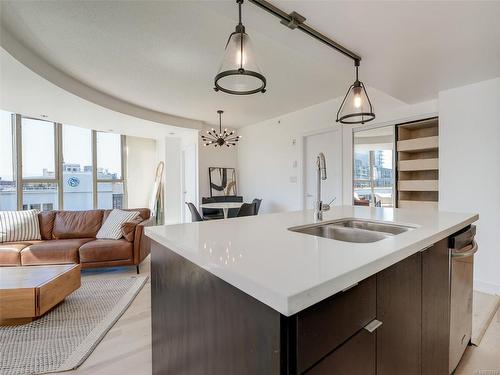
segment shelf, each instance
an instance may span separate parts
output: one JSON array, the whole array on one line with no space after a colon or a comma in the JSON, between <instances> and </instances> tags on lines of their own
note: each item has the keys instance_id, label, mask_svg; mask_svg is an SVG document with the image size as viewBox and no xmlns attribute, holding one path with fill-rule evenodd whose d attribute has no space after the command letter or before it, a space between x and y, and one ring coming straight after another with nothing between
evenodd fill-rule
<instances>
[{"instance_id":1,"label":"shelf","mask_svg":"<svg viewBox=\"0 0 500 375\"><path fill-rule=\"evenodd\" d=\"M427 210L434 209L434 210L438 209L438 202L430 201L421 201L403 200L399 200L398 203L398 207L401 208L405 208L418 209Z\"/></svg>"},{"instance_id":2,"label":"shelf","mask_svg":"<svg viewBox=\"0 0 500 375\"><path fill-rule=\"evenodd\" d=\"M438 180L400 180L398 183L398 190L401 191L438 191Z\"/></svg>"},{"instance_id":3,"label":"shelf","mask_svg":"<svg viewBox=\"0 0 500 375\"><path fill-rule=\"evenodd\" d=\"M425 159L403 160L399 160L399 171L415 171L434 170L438 170L439 165L438 158L434 158L430 159Z\"/></svg>"},{"instance_id":4,"label":"shelf","mask_svg":"<svg viewBox=\"0 0 500 375\"><path fill-rule=\"evenodd\" d=\"M433 136L431 137L417 138L405 140L397 141L397 152L419 152L436 149L438 148L438 136Z\"/></svg>"}]
</instances>

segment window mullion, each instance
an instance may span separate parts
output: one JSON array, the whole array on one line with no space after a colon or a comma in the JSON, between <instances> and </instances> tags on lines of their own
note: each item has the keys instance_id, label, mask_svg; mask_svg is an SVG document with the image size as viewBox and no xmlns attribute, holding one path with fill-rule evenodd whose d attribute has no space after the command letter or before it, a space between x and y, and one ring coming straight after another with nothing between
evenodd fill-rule
<instances>
[{"instance_id":1,"label":"window mullion","mask_svg":"<svg viewBox=\"0 0 500 375\"><path fill-rule=\"evenodd\" d=\"M14 130L13 134L14 136L14 149L15 154L14 158L15 168L16 192L17 202L17 209L22 210L23 203L22 166L22 142L21 119L21 115L16 113L13 117L14 124L13 122Z\"/></svg>"},{"instance_id":2,"label":"window mullion","mask_svg":"<svg viewBox=\"0 0 500 375\"><path fill-rule=\"evenodd\" d=\"M56 165L55 167L56 181L58 188L58 205L60 210L64 209L63 178L63 157L62 152L63 148L62 131L62 124L58 123L54 123L55 129L55 161Z\"/></svg>"},{"instance_id":3,"label":"window mullion","mask_svg":"<svg viewBox=\"0 0 500 375\"><path fill-rule=\"evenodd\" d=\"M121 167L122 171L121 171L123 190L123 208L128 208L128 193L126 181L127 179L127 156L126 137L125 135L121 135Z\"/></svg>"},{"instance_id":4,"label":"window mullion","mask_svg":"<svg viewBox=\"0 0 500 375\"><path fill-rule=\"evenodd\" d=\"M92 175L93 197L93 208L96 209L98 208L97 185L97 132L94 130L92 130L91 144L92 154Z\"/></svg>"}]
</instances>

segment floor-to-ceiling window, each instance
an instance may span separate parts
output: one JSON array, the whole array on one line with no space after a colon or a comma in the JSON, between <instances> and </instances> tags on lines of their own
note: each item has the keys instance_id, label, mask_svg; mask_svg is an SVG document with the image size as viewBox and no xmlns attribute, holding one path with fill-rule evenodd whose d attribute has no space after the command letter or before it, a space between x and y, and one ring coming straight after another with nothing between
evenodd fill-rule
<instances>
[{"instance_id":1,"label":"floor-to-ceiling window","mask_svg":"<svg viewBox=\"0 0 500 375\"><path fill-rule=\"evenodd\" d=\"M394 207L394 185L395 181L394 168L394 126L387 126L385 127L359 131L354 133L353 167L353 181L354 205L366 205L384 207Z\"/></svg>"},{"instance_id":2,"label":"floor-to-ceiling window","mask_svg":"<svg viewBox=\"0 0 500 375\"><path fill-rule=\"evenodd\" d=\"M56 125L52 122L22 117L21 120L21 138L22 194L22 209L51 210L59 208L58 181L58 175L56 165Z\"/></svg>"},{"instance_id":3,"label":"floor-to-ceiling window","mask_svg":"<svg viewBox=\"0 0 500 375\"><path fill-rule=\"evenodd\" d=\"M122 208L124 205L124 184L123 167L124 161L122 149L123 145L122 138L118 134L97 132L96 137L97 161L97 208Z\"/></svg>"},{"instance_id":4,"label":"floor-to-ceiling window","mask_svg":"<svg viewBox=\"0 0 500 375\"><path fill-rule=\"evenodd\" d=\"M112 133L106 133L64 124L26 117L0 110L0 210L32 209L45 210L59 209L74 210L83 210L95 208L124 208L128 205L126 201L125 156L125 136Z\"/></svg>"},{"instance_id":5,"label":"floor-to-ceiling window","mask_svg":"<svg viewBox=\"0 0 500 375\"><path fill-rule=\"evenodd\" d=\"M63 198L64 208L67 210L85 210L94 208L93 199L93 186L92 137L92 130L68 125L63 125L62 130L62 140L63 150L62 157L63 161L62 174Z\"/></svg>"},{"instance_id":6,"label":"floor-to-ceiling window","mask_svg":"<svg viewBox=\"0 0 500 375\"><path fill-rule=\"evenodd\" d=\"M0 111L0 190L0 210L16 210L17 206L17 190L15 174L15 169L13 153L14 149L13 145L14 141L14 131L12 114L10 112Z\"/></svg>"}]
</instances>

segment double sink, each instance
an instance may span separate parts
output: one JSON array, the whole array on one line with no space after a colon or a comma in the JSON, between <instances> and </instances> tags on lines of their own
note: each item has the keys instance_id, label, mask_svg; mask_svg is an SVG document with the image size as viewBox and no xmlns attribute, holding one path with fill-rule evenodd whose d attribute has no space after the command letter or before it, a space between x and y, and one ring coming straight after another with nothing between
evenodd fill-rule
<instances>
[{"instance_id":1,"label":"double sink","mask_svg":"<svg viewBox=\"0 0 500 375\"><path fill-rule=\"evenodd\" d=\"M373 221L357 219L341 219L337 220L289 228L288 229L295 232L347 242L358 243L370 243L375 242L415 229L409 226Z\"/></svg>"}]
</instances>

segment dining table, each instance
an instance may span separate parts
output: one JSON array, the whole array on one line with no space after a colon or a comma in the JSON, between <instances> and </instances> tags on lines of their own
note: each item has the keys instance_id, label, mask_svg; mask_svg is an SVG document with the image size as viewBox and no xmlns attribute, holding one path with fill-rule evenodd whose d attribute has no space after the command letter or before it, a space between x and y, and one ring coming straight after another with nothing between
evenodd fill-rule
<instances>
[{"instance_id":1,"label":"dining table","mask_svg":"<svg viewBox=\"0 0 500 375\"><path fill-rule=\"evenodd\" d=\"M224 219L227 219L229 209L238 209L242 206L243 202L214 202L212 203L207 203L201 204L201 208L214 209L223 209Z\"/></svg>"}]
</instances>

